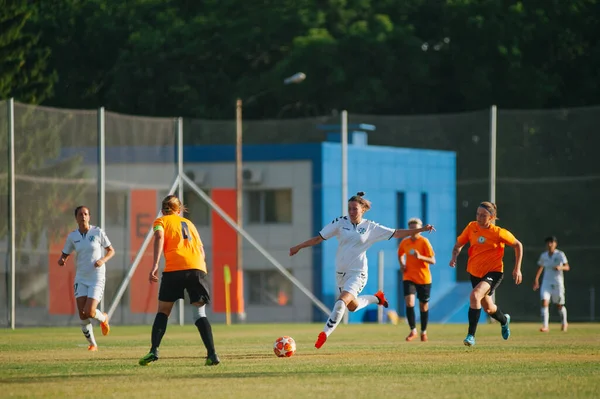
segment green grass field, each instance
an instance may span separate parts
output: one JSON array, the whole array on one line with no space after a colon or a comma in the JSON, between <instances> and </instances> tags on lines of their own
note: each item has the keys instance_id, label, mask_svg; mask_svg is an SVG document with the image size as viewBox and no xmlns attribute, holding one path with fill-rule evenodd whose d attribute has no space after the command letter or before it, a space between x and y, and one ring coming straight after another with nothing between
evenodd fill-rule
<instances>
[{"instance_id":1,"label":"green grass field","mask_svg":"<svg viewBox=\"0 0 600 399\"><path fill-rule=\"evenodd\" d=\"M428 329L430 342L404 342L408 329L405 325L341 325L320 351L312 347L322 324L213 325L215 341L222 363L215 367L203 366L205 352L195 326L169 326L161 347L160 360L146 367L138 366L136 361L149 350L150 326L125 327L113 326L110 336L102 337L99 327L95 328L99 352L88 353L86 342L79 327L0 330L0 397L97 398L117 397L128 398L297 398L512 398L567 398L600 397L600 324L571 324L568 333L561 333L558 325L551 325L550 334L538 333L538 325L512 323L512 337L507 341L501 340L499 324L484 324L479 327L476 347L468 348L462 344L467 325L433 325ZM297 341L297 352L292 358L277 358L272 351L273 340L282 335L291 335Z\"/></svg>"}]
</instances>

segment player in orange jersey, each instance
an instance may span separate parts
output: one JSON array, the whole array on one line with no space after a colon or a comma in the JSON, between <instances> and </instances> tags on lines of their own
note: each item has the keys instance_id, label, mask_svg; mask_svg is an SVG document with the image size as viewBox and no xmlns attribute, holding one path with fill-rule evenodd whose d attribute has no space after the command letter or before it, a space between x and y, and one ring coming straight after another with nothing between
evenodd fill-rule
<instances>
[{"instance_id":1,"label":"player in orange jersey","mask_svg":"<svg viewBox=\"0 0 600 399\"><path fill-rule=\"evenodd\" d=\"M523 250L521 242L516 239L512 233L505 229L499 227L494 224L497 217L497 206L490 202L483 202L477 207L476 221L470 222L459 236L452 252L452 257L450 261L450 266L455 268L458 255L465 244L470 243L467 268L473 288L470 297L470 307L468 315L469 323L468 335L463 342L467 346L475 345L475 333L480 316L481 306L493 318L500 322L502 335L505 340L510 337L510 314L504 314L494 302L492 295L503 279L503 259L505 245L513 246L515 253L515 263L512 274L514 281L518 286L522 281L521 265Z\"/></svg>"},{"instance_id":2,"label":"player in orange jersey","mask_svg":"<svg viewBox=\"0 0 600 399\"><path fill-rule=\"evenodd\" d=\"M421 341L427 341L428 308L432 279L429 265L435 264L435 255L429 240L417 232L403 239L398 246L398 258L403 275L403 279L404 295L406 307L406 317L410 328L410 332L405 341L411 341L417 336L417 332L415 318L415 293L419 301L421 321ZM423 224L421 220L417 218L411 218L408 223L409 229L417 229L421 228Z\"/></svg>"},{"instance_id":3,"label":"player in orange jersey","mask_svg":"<svg viewBox=\"0 0 600 399\"><path fill-rule=\"evenodd\" d=\"M195 322L207 351L206 366L218 365L220 361L215 351L211 326L206 316L205 305L210 302L209 285L203 245L197 230L191 221L181 216L184 208L179 199L174 195L168 195L162 202L162 212L163 216L156 219L153 224L154 236L154 260L153 267L149 275L150 284L158 282L158 271L160 258L164 251L165 265L159 291L159 299L158 310L152 329L150 352L139 360L139 365L146 365L159 359L158 349L167 327L167 321L176 300L184 298L184 290L188 292L190 303L196 307Z\"/></svg>"}]
</instances>

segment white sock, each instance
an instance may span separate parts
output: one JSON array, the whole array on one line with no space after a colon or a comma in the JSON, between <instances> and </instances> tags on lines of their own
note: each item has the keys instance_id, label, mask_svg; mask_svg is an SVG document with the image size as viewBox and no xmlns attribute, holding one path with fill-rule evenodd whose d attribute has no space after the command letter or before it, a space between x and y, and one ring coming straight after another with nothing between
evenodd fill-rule
<instances>
[{"instance_id":1,"label":"white sock","mask_svg":"<svg viewBox=\"0 0 600 399\"><path fill-rule=\"evenodd\" d=\"M93 331L93 327L90 320L88 319L84 319L86 320L81 320L81 329L89 344L95 346L97 346L94 335Z\"/></svg>"},{"instance_id":2,"label":"white sock","mask_svg":"<svg viewBox=\"0 0 600 399\"><path fill-rule=\"evenodd\" d=\"M331 313L323 331L328 337L335 329L339 323L342 319L345 312L347 308L345 303L341 300L338 300L335 304L332 313Z\"/></svg>"},{"instance_id":3,"label":"white sock","mask_svg":"<svg viewBox=\"0 0 600 399\"><path fill-rule=\"evenodd\" d=\"M561 323L562 325L566 325L567 323L567 310L565 306L561 306L563 307L559 310L559 312L561 316Z\"/></svg>"},{"instance_id":4,"label":"white sock","mask_svg":"<svg viewBox=\"0 0 600 399\"><path fill-rule=\"evenodd\" d=\"M364 295L362 296L358 296L357 299L358 304L355 310L353 311L357 311L371 304L378 304L379 302L378 298L376 296L372 295Z\"/></svg>"},{"instance_id":5,"label":"white sock","mask_svg":"<svg viewBox=\"0 0 600 399\"><path fill-rule=\"evenodd\" d=\"M541 309L542 323L544 328L546 328L548 327L549 319L549 311L548 307L542 307Z\"/></svg>"},{"instance_id":6,"label":"white sock","mask_svg":"<svg viewBox=\"0 0 600 399\"><path fill-rule=\"evenodd\" d=\"M205 305L198 307L194 307L193 312L193 317L195 321L201 318L206 317L207 317L206 312L206 305Z\"/></svg>"},{"instance_id":7,"label":"white sock","mask_svg":"<svg viewBox=\"0 0 600 399\"><path fill-rule=\"evenodd\" d=\"M96 310L95 315L92 317L95 319L99 321L99 322L103 322L105 321L107 317L99 310Z\"/></svg>"}]
</instances>

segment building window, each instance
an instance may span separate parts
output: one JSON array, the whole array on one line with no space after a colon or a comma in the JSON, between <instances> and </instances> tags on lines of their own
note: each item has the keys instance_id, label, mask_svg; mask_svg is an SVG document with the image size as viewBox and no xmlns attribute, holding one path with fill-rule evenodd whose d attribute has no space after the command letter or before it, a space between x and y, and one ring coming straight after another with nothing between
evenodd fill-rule
<instances>
[{"instance_id":1,"label":"building window","mask_svg":"<svg viewBox=\"0 0 600 399\"><path fill-rule=\"evenodd\" d=\"M184 191L184 198L183 202L188 211L184 213L184 217L192 221L196 226L208 226L210 223L210 207L203 198L200 197L196 192L186 188ZM202 188L205 193L210 197L210 190Z\"/></svg>"},{"instance_id":2,"label":"building window","mask_svg":"<svg viewBox=\"0 0 600 399\"><path fill-rule=\"evenodd\" d=\"M247 290L249 297L249 304L254 305L281 306L285 306L292 305L292 283L277 270L263 270L259 271L253 270L245 270Z\"/></svg>"},{"instance_id":3,"label":"building window","mask_svg":"<svg viewBox=\"0 0 600 399\"><path fill-rule=\"evenodd\" d=\"M249 223L261 224L280 223L292 223L292 189L277 189L275 190L249 190L245 192L246 216L246 221Z\"/></svg>"},{"instance_id":4,"label":"building window","mask_svg":"<svg viewBox=\"0 0 600 399\"><path fill-rule=\"evenodd\" d=\"M406 222L407 224L406 211L406 196L404 192L397 192L396 204L397 208L397 222L396 220L397 225L401 227L402 228L406 228L407 227Z\"/></svg>"},{"instance_id":5,"label":"building window","mask_svg":"<svg viewBox=\"0 0 600 399\"><path fill-rule=\"evenodd\" d=\"M428 194L424 192L422 193L421 194L421 217L422 221L426 224L429 223L428 216Z\"/></svg>"}]
</instances>

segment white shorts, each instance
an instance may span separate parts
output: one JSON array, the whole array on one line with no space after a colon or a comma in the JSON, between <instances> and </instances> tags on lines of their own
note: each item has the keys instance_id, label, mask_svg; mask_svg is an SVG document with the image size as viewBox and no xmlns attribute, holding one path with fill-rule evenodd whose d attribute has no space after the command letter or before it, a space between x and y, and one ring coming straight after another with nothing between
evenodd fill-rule
<instances>
[{"instance_id":1,"label":"white shorts","mask_svg":"<svg viewBox=\"0 0 600 399\"><path fill-rule=\"evenodd\" d=\"M79 282L74 283L74 288L75 298L84 297L92 298L100 301L103 296L105 284L105 280L100 280L91 284L87 284Z\"/></svg>"},{"instance_id":2,"label":"white shorts","mask_svg":"<svg viewBox=\"0 0 600 399\"><path fill-rule=\"evenodd\" d=\"M551 301L553 303L560 305L565 305L565 292L564 287L557 284L543 284L540 291L541 300L547 301Z\"/></svg>"},{"instance_id":3,"label":"white shorts","mask_svg":"<svg viewBox=\"0 0 600 399\"><path fill-rule=\"evenodd\" d=\"M367 282L368 277L367 273L361 272L336 272L336 280L339 292L347 291L351 294L356 298L364 288Z\"/></svg>"}]
</instances>

